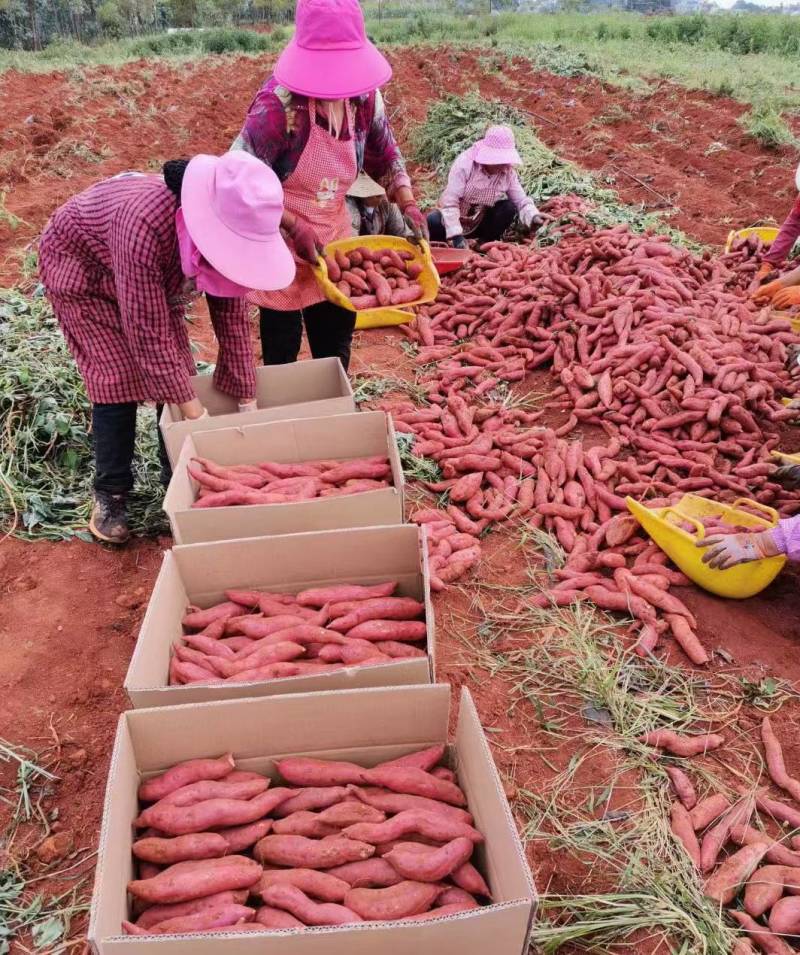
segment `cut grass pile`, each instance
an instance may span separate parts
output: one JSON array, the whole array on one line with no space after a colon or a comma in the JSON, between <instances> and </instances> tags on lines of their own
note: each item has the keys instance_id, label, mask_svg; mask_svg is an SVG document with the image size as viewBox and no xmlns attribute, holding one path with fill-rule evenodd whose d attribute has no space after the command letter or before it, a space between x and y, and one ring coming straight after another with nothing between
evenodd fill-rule
<instances>
[{"instance_id":1,"label":"cut grass pile","mask_svg":"<svg viewBox=\"0 0 800 955\"><path fill-rule=\"evenodd\" d=\"M81 378L47 302L40 292L28 296L13 288L0 290L0 535L10 533L28 539L65 539L74 536L90 540L86 527L90 510L93 470L90 430L91 410ZM136 489L131 499L130 521L133 533L154 534L167 527L161 509L163 490L160 481L155 414L151 408L140 410L135 469Z\"/></svg>"}]
</instances>

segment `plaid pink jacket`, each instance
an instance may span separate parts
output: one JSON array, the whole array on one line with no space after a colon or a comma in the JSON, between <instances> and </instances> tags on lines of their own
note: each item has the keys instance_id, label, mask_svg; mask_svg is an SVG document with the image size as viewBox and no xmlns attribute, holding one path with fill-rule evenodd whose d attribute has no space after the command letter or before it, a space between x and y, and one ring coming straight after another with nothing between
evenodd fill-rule
<instances>
[{"instance_id":1,"label":"plaid pink jacket","mask_svg":"<svg viewBox=\"0 0 800 955\"><path fill-rule=\"evenodd\" d=\"M180 403L195 397L189 379L196 371L186 327L185 302L180 296L183 281L175 225L176 200L160 176L126 174L100 182L72 198L54 213L41 238L39 258L41 278L93 403L118 403L147 400ZM210 315L220 349L214 377L218 389L236 398L249 398L255 395L255 372L246 301L242 299L207 298Z\"/></svg>"}]
</instances>

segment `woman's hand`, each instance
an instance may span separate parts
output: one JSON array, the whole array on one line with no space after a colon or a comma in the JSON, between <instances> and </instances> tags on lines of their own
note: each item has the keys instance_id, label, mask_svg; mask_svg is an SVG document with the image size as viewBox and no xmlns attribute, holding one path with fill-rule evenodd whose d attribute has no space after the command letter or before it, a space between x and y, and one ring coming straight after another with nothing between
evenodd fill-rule
<instances>
[{"instance_id":1,"label":"woman's hand","mask_svg":"<svg viewBox=\"0 0 800 955\"><path fill-rule=\"evenodd\" d=\"M776 294L782 291L785 287L784 283L782 279L777 279L757 288L752 294L752 299L757 303L764 303L771 302Z\"/></svg>"},{"instance_id":2,"label":"woman's hand","mask_svg":"<svg viewBox=\"0 0 800 955\"><path fill-rule=\"evenodd\" d=\"M253 398L254 399L241 399L238 404L238 409L240 413L249 413L258 410L257 399Z\"/></svg>"},{"instance_id":3,"label":"woman's hand","mask_svg":"<svg viewBox=\"0 0 800 955\"><path fill-rule=\"evenodd\" d=\"M427 220L417 205L415 201L401 208L404 219L407 225L417 240L424 238L428 240L429 236Z\"/></svg>"},{"instance_id":4,"label":"woman's hand","mask_svg":"<svg viewBox=\"0 0 800 955\"><path fill-rule=\"evenodd\" d=\"M702 562L715 569L723 570L741 564L777 555L779 551L772 535L768 530L763 532L721 535L714 535L697 541L696 546L707 549L701 558Z\"/></svg>"},{"instance_id":5,"label":"woman's hand","mask_svg":"<svg viewBox=\"0 0 800 955\"><path fill-rule=\"evenodd\" d=\"M311 226L299 217L295 217L292 226L287 230L290 238L299 257L312 265L316 265L320 255L321 247Z\"/></svg>"},{"instance_id":6,"label":"woman's hand","mask_svg":"<svg viewBox=\"0 0 800 955\"><path fill-rule=\"evenodd\" d=\"M179 408L184 419L191 420L197 420L210 416L207 410L202 404L198 398L180 404Z\"/></svg>"},{"instance_id":7,"label":"woman's hand","mask_svg":"<svg viewBox=\"0 0 800 955\"><path fill-rule=\"evenodd\" d=\"M772 299L772 305L778 309L787 309L793 307L800 306L800 286L796 286L789 288L784 288L775 293Z\"/></svg>"}]
</instances>

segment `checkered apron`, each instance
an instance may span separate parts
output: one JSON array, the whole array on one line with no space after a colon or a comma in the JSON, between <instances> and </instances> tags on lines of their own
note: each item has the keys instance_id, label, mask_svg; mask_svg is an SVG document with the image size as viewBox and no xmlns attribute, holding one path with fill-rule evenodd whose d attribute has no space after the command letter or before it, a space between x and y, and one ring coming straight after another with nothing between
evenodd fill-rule
<instances>
[{"instance_id":1,"label":"checkered apron","mask_svg":"<svg viewBox=\"0 0 800 955\"><path fill-rule=\"evenodd\" d=\"M337 139L316 122L316 104L314 99L309 99L309 137L296 167L283 183L285 208L308 222L321 244L325 245L329 242L352 235L352 225L345 195L357 176L353 113L350 102L346 100L346 114L349 136L347 140ZM324 300L324 296L309 265L294 254L297 267L295 280L287 288L273 292L255 291L247 298L256 305L282 311L290 311L305 308Z\"/></svg>"}]
</instances>

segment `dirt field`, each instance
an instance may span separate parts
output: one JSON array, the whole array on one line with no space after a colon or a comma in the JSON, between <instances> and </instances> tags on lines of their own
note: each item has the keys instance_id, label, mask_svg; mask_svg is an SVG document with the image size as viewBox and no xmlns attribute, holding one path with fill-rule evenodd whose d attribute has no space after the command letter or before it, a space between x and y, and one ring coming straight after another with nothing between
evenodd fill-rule
<instances>
[{"instance_id":1,"label":"dirt field","mask_svg":"<svg viewBox=\"0 0 800 955\"><path fill-rule=\"evenodd\" d=\"M764 151L747 138L735 121L744 107L665 84L643 99L588 79L562 79L515 64L505 73L483 73L474 55L443 50L435 53L408 50L392 54L395 76L387 95L394 127L403 143L438 92L475 89L531 111L543 140L565 157L591 170L613 177L622 199L654 209L675 206L671 223L705 243L721 244L730 228L768 217L782 218L791 203L793 158L788 150ZM4 542L0 551L0 737L36 750L54 749L60 784L43 809L59 809L54 829L73 832L77 847L93 848L99 824L107 766L117 716L127 705L121 686L137 631L167 540L137 541L120 552L76 541L65 544ZM0 218L0 281L9 285L20 276L21 254L59 202L101 177L127 169L154 169L167 158L224 150L235 136L251 97L270 68L270 58L215 58L179 66L153 62L81 71L81 76L4 74L0 79L0 192L7 189L6 208L23 221L13 230ZM481 623L470 584L436 597L440 679L472 690L510 789L533 790L568 761L572 745L568 736L556 745L534 717L509 716L509 687L500 676L490 682L466 639ZM700 619L699 634L706 646L725 651L711 664L714 674L731 673L756 683L769 674L800 685L800 600L794 575L786 572L766 593L741 605L712 598L693 589L681 596ZM587 893L607 889L603 877L566 852L533 841L529 852L541 891ZM378 331L359 335L352 372L397 371L400 335ZM518 538L501 532L488 539L480 582L507 581L519 572ZM777 723L790 765L800 766L799 708L791 703L782 708ZM629 952L667 951L660 942L638 937ZM25 856L42 831L24 833L14 852ZM586 764L585 776L602 776L604 767ZM91 875L91 858L82 867Z\"/></svg>"}]
</instances>

